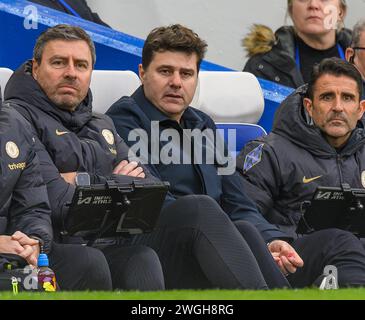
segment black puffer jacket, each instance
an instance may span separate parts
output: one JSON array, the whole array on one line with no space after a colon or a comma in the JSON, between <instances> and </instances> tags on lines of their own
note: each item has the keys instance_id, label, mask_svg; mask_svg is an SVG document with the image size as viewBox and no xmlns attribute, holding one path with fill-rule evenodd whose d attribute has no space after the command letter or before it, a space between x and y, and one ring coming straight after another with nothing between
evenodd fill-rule
<instances>
[{"instance_id":1,"label":"black puffer jacket","mask_svg":"<svg viewBox=\"0 0 365 320\"><path fill-rule=\"evenodd\" d=\"M92 96L90 91L82 103L72 112L60 109L51 102L31 75L31 61L28 61L16 71L8 81L5 92L5 100L32 123L34 133L37 137L36 150L41 162L41 170L47 187L52 210L52 219L56 227L62 225L64 218L67 213L67 206L71 201L75 190L74 186L65 182L59 173L78 172L88 172L92 183L102 183L109 179L117 179L121 176L114 176L112 172L116 165L121 161L128 158L129 149L116 132L112 121L108 116L92 112ZM151 177L148 170L144 168L147 177Z\"/></svg>"},{"instance_id":2,"label":"black puffer jacket","mask_svg":"<svg viewBox=\"0 0 365 320\"><path fill-rule=\"evenodd\" d=\"M310 200L317 186L326 186L341 187L341 183L346 183L355 188L365 188L365 131L362 123L358 121L358 126L353 132L344 148L339 153L326 141L318 128L307 123L305 119L302 102L307 87L303 86L285 100L277 112L272 133L265 137L249 143L239 155L237 161L237 167L245 179L246 192L255 200L261 211L270 222L278 225L282 231L286 231L293 235L300 217L300 204L305 200Z\"/></svg>"},{"instance_id":3,"label":"black puffer jacket","mask_svg":"<svg viewBox=\"0 0 365 320\"><path fill-rule=\"evenodd\" d=\"M304 84L304 81L300 71L297 67L295 60L295 47L296 39L294 28L290 26L285 26L278 29L275 33L276 40L270 51L256 54L249 58L243 70L244 71L252 73L257 77L272 81L289 87L296 88ZM341 46L344 51L351 43L351 31L347 29L343 29L337 33L337 43ZM259 49L255 51L261 51Z\"/></svg>"},{"instance_id":4,"label":"black puffer jacket","mask_svg":"<svg viewBox=\"0 0 365 320\"><path fill-rule=\"evenodd\" d=\"M5 105L1 108L0 115L0 168L1 172L0 177L0 235L6 234L10 235L17 231L40 238L44 241L44 248L46 252L50 251L52 238L51 215L46 188L43 182L39 166L39 161L34 150L34 143L29 124L20 114L13 109Z\"/></svg>"},{"instance_id":5,"label":"black puffer jacket","mask_svg":"<svg viewBox=\"0 0 365 320\"><path fill-rule=\"evenodd\" d=\"M104 26L109 27L104 21L102 21L98 14L93 12L87 4L85 0L65 0L65 3L73 9L81 18L100 24ZM59 1L55 0L29 0L32 2L38 4L57 10L69 14L73 14L70 10Z\"/></svg>"}]
</instances>

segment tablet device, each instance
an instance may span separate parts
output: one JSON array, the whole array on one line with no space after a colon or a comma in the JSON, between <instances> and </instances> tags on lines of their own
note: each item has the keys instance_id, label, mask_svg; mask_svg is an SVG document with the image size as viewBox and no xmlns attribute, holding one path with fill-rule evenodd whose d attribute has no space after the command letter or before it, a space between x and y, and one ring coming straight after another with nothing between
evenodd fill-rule
<instances>
[{"instance_id":1,"label":"tablet device","mask_svg":"<svg viewBox=\"0 0 365 320\"><path fill-rule=\"evenodd\" d=\"M297 233L307 233L312 231L333 228L337 228L350 231L360 236L365 234L365 189L352 189L349 187L325 187L321 186L316 189L310 202L301 204L303 205L302 216L297 229Z\"/></svg>"},{"instance_id":2,"label":"tablet device","mask_svg":"<svg viewBox=\"0 0 365 320\"><path fill-rule=\"evenodd\" d=\"M165 182L148 182L144 179L140 179L124 183L120 182L109 181L105 184L100 184L85 186L77 186L65 221L64 232L69 235L80 236L86 239L95 237L116 237L124 234L136 234L150 232L154 229L162 207L168 188L169 184Z\"/></svg>"}]
</instances>

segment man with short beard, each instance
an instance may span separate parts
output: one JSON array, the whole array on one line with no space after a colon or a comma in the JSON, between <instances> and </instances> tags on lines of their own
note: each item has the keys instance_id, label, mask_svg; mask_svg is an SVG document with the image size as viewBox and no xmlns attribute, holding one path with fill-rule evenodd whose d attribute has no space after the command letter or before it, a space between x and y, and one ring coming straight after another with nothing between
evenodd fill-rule
<instances>
[{"instance_id":1,"label":"man with short beard","mask_svg":"<svg viewBox=\"0 0 365 320\"><path fill-rule=\"evenodd\" d=\"M347 183L353 188L365 188L365 130L361 121L365 108L365 101L361 100L362 92L362 77L353 65L338 58L329 58L324 60L314 68L308 85L299 88L283 102L276 113L272 132L267 136L251 142L239 154L236 167L242 175L246 191L256 203L264 217L292 239L291 244L304 262L304 267L290 274L291 267L286 258L279 261L280 267L290 273L288 279L293 287L301 287L313 282L319 285L321 277L315 278L326 265L335 265L338 270L338 282L340 287L365 285L365 252L360 241L350 232L337 229L324 229L302 236L295 233L301 216L301 203L306 200L311 200L317 186L341 187L342 183ZM279 253L273 243L268 243L269 249L279 257Z\"/></svg>"},{"instance_id":2,"label":"man with short beard","mask_svg":"<svg viewBox=\"0 0 365 320\"><path fill-rule=\"evenodd\" d=\"M148 172L136 162L128 161L128 148L116 133L112 121L105 115L92 113L92 97L89 87L96 58L94 44L83 29L67 25L58 25L45 31L37 40L34 50L33 60L25 63L12 75L7 84L5 92L6 103L13 107L31 123L34 135L38 138L35 147L41 163L40 169L46 184L52 210L52 222L56 241L63 242L78 241L80 245L84 243L83 239L64 239L60 234L66 221L69 207L75 191L75 183L78 172L88 172L92 183L104 183L109 180L117 181L121 175L137 179L149 178ZM144 246L120 246L112 242L108 242L100 247L107 260L111 272L113 289L146 290L164 290L164 282L161 265L157 255L151 248Z\"/></svg>"}]
</instances>

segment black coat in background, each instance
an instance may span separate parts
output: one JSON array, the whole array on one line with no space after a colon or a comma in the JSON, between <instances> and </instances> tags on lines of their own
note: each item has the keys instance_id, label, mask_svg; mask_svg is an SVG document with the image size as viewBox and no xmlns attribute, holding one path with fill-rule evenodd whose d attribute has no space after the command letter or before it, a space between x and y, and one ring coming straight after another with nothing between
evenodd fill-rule
<instances>
[{"instance_id":1,"label":"black coat in background","mask_svg":"<svg viewBox=\"0 0 365 320\"><path fill-rule=\"evenodd\" d=\"M275 33L276 41L271 50L265 53L259 53L254 55L247 61L243 71L252 73L257 77L271 81L289 87L296 88L304 84L304 80L300 71L297 67L295 59L295 51L296 35L293 27L289 26L285 26L278 29ZM344 51L351 45L351 31L347 29L343 29L337 33L337 43L341 46Z\"/></svg>"},{"instance_id":2,"label":"black coat in background","mask_svg":"<svg viewBox=\"0 0 365 320\"><path fill-rule=\"evenodd\" d=\"M104 21L102 21L98 14L93 12L87 4L85 0L65 0L66 3L71 7L79 14L81 18L91 21L104 26L109 27ZM32 2L38 4L69 14L73 13L70 11L58 1L56 0L29 0Z\"/></svg>"}]
</instances>

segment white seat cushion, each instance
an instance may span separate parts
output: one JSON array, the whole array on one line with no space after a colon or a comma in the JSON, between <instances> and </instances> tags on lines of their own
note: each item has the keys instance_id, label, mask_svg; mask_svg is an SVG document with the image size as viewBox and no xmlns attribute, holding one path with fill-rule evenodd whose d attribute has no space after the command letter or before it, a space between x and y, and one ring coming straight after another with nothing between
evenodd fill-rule
<instances>
[{"instance_id":1,"label":"white seat cushion","mask_svg":"<svg viewBox=\"0 0 365 320\"><path fill-rule=\"evenodd\" d=\"M92 76L90 87L93 95L93 112L105 113L113 103L123 96L129 96L139 87L141 83L138 77L135 73L131 71L101 70L94 70Z\"/></svg>"},{"instance_id":2,"label":"white seat cushion","mask_svg":"<svg viewBox=\"0 0 365 320\"><path fill-rule=\"evenodd\" d=\"M244 72L201 71L199 74L199 83L193 100L191 104L193 107L197 108L211 116L215 122L253 123L257 123L263 113L264 107L264 99L262 91L258 81L254 75L250 73Z\"/></svg>"},{"instance_id":3,"label":"white seat cushion","mask_svg":"<svg viewBox=\"0 0 365 320\"><path fill-rule=\"evenodd\" d=\"M13 72L11 69L5 68L0 68L0 89L1 87L0 95L3 100L4 94L5 87L7 82L11 76Z\"/></svg>"}]
</instances>

